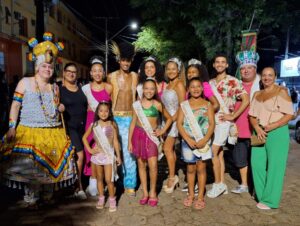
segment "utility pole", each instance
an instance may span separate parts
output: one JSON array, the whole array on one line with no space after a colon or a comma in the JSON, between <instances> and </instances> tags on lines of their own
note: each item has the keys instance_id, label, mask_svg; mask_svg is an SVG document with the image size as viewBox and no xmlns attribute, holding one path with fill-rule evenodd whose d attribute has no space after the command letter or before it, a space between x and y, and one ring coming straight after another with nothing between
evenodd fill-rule
<instances>
[{"instance_id":1,"label":"utility pole","mask_svg":"<svg viewBox=\"0 0 300 226\"><path fill-rule=\"evenodd\" d=\"M36 37L39 42L43 40L43 34L45 30L44 17L44 0L34 0L36 8Z\"/></svg>"},{"instance_id":2,"label":"utility pole","mask_svg":"<svg viewBox=\"0 0 300 226\"><path fill-rule=\"evenodd\" d=\"M95 19L103 19L105 22L105 73L108 73L108 41L109 43L108 34L108 20L117 19L119 18L117 17L98 17Z\"/></svg>"}]
</instances>

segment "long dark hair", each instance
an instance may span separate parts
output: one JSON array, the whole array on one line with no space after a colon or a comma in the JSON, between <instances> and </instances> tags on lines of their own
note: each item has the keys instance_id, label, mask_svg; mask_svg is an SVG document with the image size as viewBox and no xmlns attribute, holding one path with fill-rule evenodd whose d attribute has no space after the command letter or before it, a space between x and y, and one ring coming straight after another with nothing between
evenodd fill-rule
<instances>
[{"instance_id":1,"label":"long dark hair","mask_svg":"<svg viewBox=\"0 0 300 226\"><path fill-rule=\"evenodd\" d=\"M100 101L95 111L94 122L93 121L93 126L96 126L98 121L100 120L100 117L98 115L99 108L103 105L107 106L109 110L109 115L107 120L113 122L114 120L112 110L112 106L111 101Z\"/></svg>"},{"instance_id":2,"label":"long dark hair","mask_svg":"<svg viewBox=\"0 0 300 226\"><path fill-rule=\"evenodd\" d=\"M157 83L162 83L160 82L164 81L164 71L162 66L158 60L153 57L149 57L145 61L144 60L140 66L139 71L139 84L143 84L146 80L147 79L147 75L145 73L145 66L147 62L153 62L155 67L155 69L156 71L154 76Z\"/></svg>"},{"instance_id":3,"label":"long dark hair","mask_svg":"<svg viewBox=\"0 0 300 226\"><path fill-rule=\"evenodd\" d=\"M186 76L187 74L187 73L189 69L189 68L193 67L197 69L199 73L198 76L200 78L201 82L208 82L209 80L209 74L207 69L205 65L204 64L198 65L200 64L192 64L188 66L186 70ZM187 76L186 77L187 79Z\"/></svg>"}]
</instances>

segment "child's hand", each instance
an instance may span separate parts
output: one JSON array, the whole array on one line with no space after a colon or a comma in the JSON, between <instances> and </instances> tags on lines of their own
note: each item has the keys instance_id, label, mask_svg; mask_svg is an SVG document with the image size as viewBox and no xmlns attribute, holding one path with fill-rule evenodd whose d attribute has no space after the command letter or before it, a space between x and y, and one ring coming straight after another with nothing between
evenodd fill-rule
<instances>
[{"instance_id":1,"label":"child's hand","mask_svg":"<svg viewBox=\"0 0 300 226\"><path fill-rule=\"evenodd\" d=\"M190 138L189 137L186 141L190 147L190 148L194 149L197 148L197 143L194 139Z\"/></svg>"},{"instance_id":2,"label":"child's hand","mask_svg":"<svg viewBox=\"0 0 300 226\"><path fill-rule=\"evenodd\" d=\"M157 129L153 131L153 135L157 137L162 136L164 134L163 130L159 129Z\"/></svg>"},{"instance_id":3,"label":"child's hand","mask_svg":"<svg viewBox=\"0 0 300 226\"><path fill-rule=\"evenodd\" d=\"M200 139L202 140L198 141L196 147L200 149L204 147L205 147L206 143L204 140L205 139Z\"/></svg>"},{"instance_id":4,"label":"child's hand","mask_svg":"<svg viewBox=\"0 0 300 226\"><path fill-rule=\"evenodd\" d=\"M101 152L100 151L99 147L96 146L91 149L91 153L94 154Z\"/></svg>"},{"instance_id":5,"label":"child's hand","mask_svg":"<svg viewBox=\"0 0 300 226\"><path fill-rule=\"evenodd\" d=\"M128 150L131 154L132 152L132 143L130 142L128 142Z\"/></svg>"},{"instance_id":6,"label":"child's hand","mask_svg":"<svg viewBox=\"0 0 300 226\"><path fill-rule=\"evenodd\" d=\"M120 156L117 156L116 159L117 166L120 166L122 164L122 160L121 160Z\"/></svg>"}]
</instances>

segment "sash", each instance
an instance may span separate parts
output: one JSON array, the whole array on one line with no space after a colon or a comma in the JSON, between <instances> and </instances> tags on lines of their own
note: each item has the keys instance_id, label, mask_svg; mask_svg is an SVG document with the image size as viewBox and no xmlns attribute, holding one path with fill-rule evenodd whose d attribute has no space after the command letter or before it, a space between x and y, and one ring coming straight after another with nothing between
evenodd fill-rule
<instances>
[{"instance_id":1,"label":"sash","mask_svg":"<svg viewBox=\"0 0 300 226\"><path fill-rule=\"evenodd\" d=\"M214 83L213 85L213 82L210 82L210 83L212 90L220 105L220 107L224 112L225 114L229 114L229 110L226 105L224 101L219 92L218 92L216 87Z\"/></svg>"},{"instance_id":2,"label":"sash","mask_svg":"<svg viewBox=\"0 0 300 226\"><path fill-rule=\"evenodd\" d=\"M194 115L190 106L188 100L181 102L181 108L187 120L188 124L192 131L192 134L196 142L197 142L202 139L203 139L204 136L200 127L194 116ZM200 157L202 153L203 153L207 152L210 148L208 144L206 144L205 147L204 147L200 149L194 149L193 152L197 157Z\"/></svg>"},{"instance_id":3,"label":"sash","mask_svg":"<svg viewBox=\"0 0 300 226\"><path fill-rule=\"evenodd\" d=\"M115 161L114 149L113 148L110 144L106 136L103 132L102 127L98 124L97 126L93 127L94 138L96 142L109 157L112 161L112 176L111 181L117 180L118 178L116 166Z\"/></svg>"},{"instance_id":4,"label":"sash","mask_svg":"<svg viewBox=\"0 0 300 226\"><path fill-rule=\"evenodd\" d=\"M219 102L220 106L220 110L221 108L223 110L225 114L229 114L230 113L229 110L226 105L224 101L219 92L218 92L216 87L214 83L212 82L210 82L211 87L215 96ZM234 145L237 141L237 135L238 133L236 125L234 122L225 121L226 124L227 122L230 126L228 141L230 144ZM218 116L218 114L215 114L216 120L217 121L219 121Z\"/></svg>"},{"instance_id":5,"label":"sash","mask_svg":"<svg viewBox=\"0 0 300 226\"><path fill-rule=\"evenodd\" d=\"M99 102L98 102L92 94L91 89L91 85L89 84L87 84L82 87L82 90L87 98L88 104L92 110L94 112L95 112Z\"/></svg>"},{"instance_id":6,"label":"sash","mask_svg":"<svg viewBox=\"0 0 300 226\"><path fill-rule=\"evenodd\" d=\"M255 79L252 85L250 93L250 101L251 101L253 97L255 92L260 90L260 84L259 86L260 80L260 76L258 75L256 75Z\"/></svg>"},{"instance_id":7,"label":"sash","mask_svg":"<svg viewBox=\"0 0 300 226\"><path fill-rule=\"evenodd\" d=\"M133 107L140 122L148 137L159 147L160 143L159 139L155 136L152 134L153 130L150 123L148 119L144 113L142 106L140 101L136 101L133 103Z\"/></svg>"}]
</instances>

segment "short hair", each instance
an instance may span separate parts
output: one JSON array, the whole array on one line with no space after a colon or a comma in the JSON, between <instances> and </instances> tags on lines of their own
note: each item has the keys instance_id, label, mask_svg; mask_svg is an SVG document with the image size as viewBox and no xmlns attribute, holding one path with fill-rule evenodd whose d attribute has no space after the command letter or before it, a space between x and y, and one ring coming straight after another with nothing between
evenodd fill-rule
<instances>
[{"instance_id":1,"label":"short hair","mask_svg":"<svg viewBox=\"0 0 300 226\"><path fill-rule=\"evenodd\" d=\"M213 61L214 64L215 62L218 57L222 57L226 59L227 63L228 62L228 58L226 54L222 53L218 53L214 56Z\"/></svg>"},{"instance_id":2,"label":"short hair","mask_svg":"<svg viewBox=\"0 0 300 226\"><path fill-rule=\"evenodd\" d=\"M78 69L77 65L75 63L71 62L67 63L64 67L64 71L66 71L67 68L72 66L76 68L76 71Z\"/></svg>"}]
</instances>

